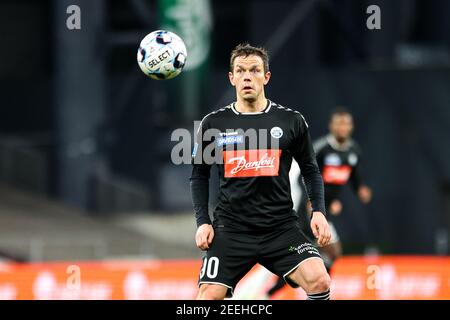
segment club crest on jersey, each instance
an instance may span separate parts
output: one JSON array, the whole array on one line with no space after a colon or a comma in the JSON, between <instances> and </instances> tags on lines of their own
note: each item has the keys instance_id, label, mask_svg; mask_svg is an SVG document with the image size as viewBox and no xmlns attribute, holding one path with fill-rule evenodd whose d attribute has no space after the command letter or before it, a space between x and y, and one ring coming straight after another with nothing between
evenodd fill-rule
<instances>
[{"instance_id":1,"label":"club crest on jersey","mask_svg":"<svg viewBox=\"0 0 450 320\"><path fill-rule=\"evenodd\" d=\"M283 134L283 130L279 127L273 127L270 131L270 133L273 138L277 139L281 138Z\"/></svg>"},{"instance_id":2,"label":"club crest on jersey","mask_svg":"<svg viewBox=\"0 0 450 320\"><path fill-rule=\"evenodd\" d=\"M354 153L350 153L352 154L349 154L348 158L348 162L351 166L355 166L356 165L358 161L358 156Z\"/></svg>"}]
</instances>

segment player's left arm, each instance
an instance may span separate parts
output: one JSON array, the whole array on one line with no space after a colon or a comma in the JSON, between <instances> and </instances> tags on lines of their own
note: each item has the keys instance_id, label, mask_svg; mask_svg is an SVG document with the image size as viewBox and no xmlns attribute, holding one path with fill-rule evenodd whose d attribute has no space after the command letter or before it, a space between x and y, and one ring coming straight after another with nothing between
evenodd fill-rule
<instances>
[{"instance_id":1,"label":"player's left arm","mask_svg":"<svg viewBox=\"0 0 450 320\"><path fill-rule=\"evenodd\" d=\"M308 126L304 118L300 114L296 115L296 126L295 130L297 134L295 143L292 152L293 156L298 163L300 167L305 186L311 203L312 209L311 228L320 246L324 246L328 244L331 238L331 233L325 216L326 214L324 199L324 189L322 177L317 163L309 132Z\"/></svg>"},{"instance_id":2,"label":"player's left arm","mask_svg":"<svg viewBox=\"0 0 450 320\"><path fill-rule=\"evenodd\" d=\"M361 152L358 150L357 154L358 158L358 162L352 170L352 172L350 178L350 183L353 189L362 203L366 204L370 202L372 198L372 192L370 188L364 183L361 166Z\"/></svg>"}]
</instances>

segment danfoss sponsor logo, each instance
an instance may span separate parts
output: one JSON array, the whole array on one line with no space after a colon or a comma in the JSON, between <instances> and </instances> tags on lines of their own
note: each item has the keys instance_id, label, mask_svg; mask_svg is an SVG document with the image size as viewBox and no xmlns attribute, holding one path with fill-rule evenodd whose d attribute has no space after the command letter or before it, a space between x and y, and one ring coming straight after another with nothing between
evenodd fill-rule
<instances>
[{"instance_id":1,"label":"danfoss sponsor logo","mask_svg":"<svg viewBox=\"0 0 450 320\"><path fill-rule=\"evenodd\" d=\"M237 162L236 166L230 171L232 174L236 174L238 172L242 170L257 170L261 168L265 168L274 167L275 157L269 157L267 153L265 153L260 160L251 162L247 162L247 160L244 156L240 157L231 158L227 163L231 164L229 163Z\"/></svg>"},{"instance_id":2,"label":"danfoss sponsor logo","mask_svg":"<svg viewBox=\"0 0 450 320\"><path fill-rule=\"evenodd\" d=\"M323 171L323 179L325 183L336 184L345 184L348 180L351 174L352 170L350 166L344 165L342 166L324 166Z\"/></svg>"},{"instance_id":3,"label":"danfoss sponsor logo","mask_svg":"<svg viewBox=\"0 0 450 320\"><path fill-rule=\"evenodd\" d=\"M279 163L281 152L281 150L275 149L261 149L259 150L226 151L224 153L225 173L225 177L245 177L268 176L278 176Z\"/></svg>"}]
</instances>

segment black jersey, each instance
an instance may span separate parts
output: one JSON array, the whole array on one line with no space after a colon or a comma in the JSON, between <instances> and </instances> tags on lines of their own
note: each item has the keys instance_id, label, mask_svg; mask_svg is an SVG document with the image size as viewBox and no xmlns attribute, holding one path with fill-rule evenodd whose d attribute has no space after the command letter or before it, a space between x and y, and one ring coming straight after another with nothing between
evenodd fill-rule
<instances>
[{"instance_id":1,"label":"black jersey","mask_svg":"<svg viewBox=\"0 0 450 320\"><path fill-rule=\"evenodd\" d=\"M198 225L211 222L208 213L208 182L211 165L217 165L220 182L218 202L214 210L214 226L246 231L270 229L296 220L290 191L289 172L293 158L299 163L313 208L325 214L322 178L316 160L306 121L299 112L282 106L268 100L268 104L263 111L255 113L239 113L233 104L213 112L204 117L200 126L193 154L193 168L191 178L191 191ZM210 150L214 150L214 163L208 163L205 159Z\"/></svg>"},{"instance_id":2,"label":"black jersey","mask_svg":"<svg viewBox=\"0 0 450 320\"><path fill-rule=\"evenodd\" d=\"M325 201L327 209L332 201L338 197L344 185L350 182L352 188L356 191L362 183L359 163L360 163L361 154L360 149L354 141L350 139L343 145L339 145L333 136L330 134L323 137L314 142L314 149L316 153L318 165L322 174L325 190Z\"/></svg>"}]
</instances>

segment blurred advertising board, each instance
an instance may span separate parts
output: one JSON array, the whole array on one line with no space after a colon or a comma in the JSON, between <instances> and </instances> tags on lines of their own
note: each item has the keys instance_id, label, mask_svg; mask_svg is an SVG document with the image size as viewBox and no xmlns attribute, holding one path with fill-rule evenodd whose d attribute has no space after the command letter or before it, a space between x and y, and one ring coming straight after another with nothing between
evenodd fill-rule
<instances>
[{"instance_id":1,"label":"blurred advertising board","mask_svg":"<svg viewBox=\"0 0 450 320\"><path fill-rule=\"evenodd\" d=\"M70 299L96 300L123 299L139 300L144 299L176 300L181 299L194 299L197 292L197 278L201 265L201 260L160 260L142 261L85 262L70 262L19 264L4 263L0 264L0 299L55 299L59 300ZM353 300L366 299L390 300L397 299L450 299L450 257L408 256L392 256L368 257L348 256L337 261L332 276L332 298ZM241 281L235 291L235 299L266 299L265 293L276 280L275 276L257 264ZM302 299L306 297L302 289L292 289L286 286L271 298L276 299Z\"/></svg>"}]
</instances>

